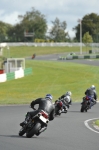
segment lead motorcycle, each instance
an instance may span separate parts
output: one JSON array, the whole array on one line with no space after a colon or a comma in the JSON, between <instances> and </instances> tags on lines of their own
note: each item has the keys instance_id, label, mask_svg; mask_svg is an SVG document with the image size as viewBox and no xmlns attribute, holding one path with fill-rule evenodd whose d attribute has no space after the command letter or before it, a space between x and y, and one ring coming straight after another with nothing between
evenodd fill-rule
<instances>
[{"instance_id":1,"label":"lead motorcycle","mask_svg":"<svg viewBox=\"0 0 99 150\"><path fill-rule=\"evenodd\" d=\"M81 104L81 110L79 111L84 112L85 111L86 113L89 108L90 110L90 103L92 98L88 96L86 96L83 98L83 102Z\"/></svg>"},{"instance_id":2,"label":"lead motorcycle","mask_svg":"<svg viewBox=\"0 0 99 150\"><path fill-rule=\"evenodd\" d=\"M29 138L34 137L32 136L37 135L38 137L39 134L38 133L44 128L42 127L47 127L47 125L49 121L49 117L47 113L44 111L42 110L34 116L21 128L19 132L19 136L23 136L26 132L26 137Z\"/></svg>"}]
</instances>

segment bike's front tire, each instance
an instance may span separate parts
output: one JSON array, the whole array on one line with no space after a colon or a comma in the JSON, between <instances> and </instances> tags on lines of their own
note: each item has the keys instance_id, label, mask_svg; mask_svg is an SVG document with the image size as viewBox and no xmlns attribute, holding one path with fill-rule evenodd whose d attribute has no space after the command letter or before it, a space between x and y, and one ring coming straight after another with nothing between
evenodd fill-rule
<instances>
[{"instance_id":1,"label":"bike's front tire","mask_svg":"<svg viewBox=\"0 0 99 150\"><path fill-rule=\"evenodd\" d=\"M19 136L23 136L26 132L24 128L21 128L19 132Z\"/></svg>"}]
</instances>

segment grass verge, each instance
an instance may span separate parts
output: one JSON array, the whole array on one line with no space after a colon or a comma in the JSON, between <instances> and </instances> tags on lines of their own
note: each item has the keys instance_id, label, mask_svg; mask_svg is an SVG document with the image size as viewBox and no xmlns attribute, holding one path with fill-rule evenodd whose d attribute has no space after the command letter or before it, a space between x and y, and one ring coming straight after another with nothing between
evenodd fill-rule
<instances>
[{"instance_id":1,"label":"grass verge","mask_svg":"<svg viewBox=\"0 0 99 150\"><path fill-rule=\"evenodd\" d=\"M94 124L99 127L99 120L96 120Z\"/></svg>"},{"instance_id":2,"label":"grass verge","mask_svg":"<svg viewBox=\"0 0 99 150\"><path fill-rule=\"evenodd\" d=\"M47 93L51 93L53 96L53 101L55 101L59 96L63 94L67 91L69 90L72 92L72 96L73 102L78 101L78 102L81 101L81 100L84 95L85 90L93 84L96 85L97 91L99 91L99 79L98 81L99 73L99 67L95 66L91 66L78 64L74 63L67 62L49 61L43 61L31 60L27 60L26 63L26 67L32 67L33 69L33 74L28 76L26 76L23 78L18 79L10 81L4 82L5 83L0 83L0 104L27 104L31 102L31 100L32 100L39 97L44 97Z\"/></svg>"},{"instance_id":3,"label":"grass verge","mask_svg":"<svg viewBox=\"0 0 99 150\"><path fill-rule=\"evenodd\" d=\"M76 46L72 47L65 46L59 47L41 47L25 46L17 46L15 47L11 46L8 51L7 47L6 49L5 47L3 53L4 57L12 57L16 58L17 56L17 58L24 57L29 57L33 55L35 53L37 55L53 54L60 53L65 53L65 52L67 53L76 52L80 53L80 47L74 47ZM88 54L88 51L86 51L86 47L82 47L82 52L86 52L84 53ZM90 48L91 47L87 48L90 49Z\"/></svg>"}]
</instances>

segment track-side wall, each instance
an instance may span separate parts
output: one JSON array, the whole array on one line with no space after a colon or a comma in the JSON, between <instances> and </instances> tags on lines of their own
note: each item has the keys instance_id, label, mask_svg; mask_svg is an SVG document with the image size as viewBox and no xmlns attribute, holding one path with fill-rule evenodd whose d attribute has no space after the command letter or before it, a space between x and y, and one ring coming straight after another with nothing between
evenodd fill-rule
<instances>
[{"instance_id":1,"label":"track-side wall","mask_svg":"<svg viewBox=\"0 0 99 150\"><path fill-rule=\"evenodd\" d=\"M21 78L27 75L33 74L32 73L32 68L27 68L23 70L23 69L18 70L14 72L8 73L6 73L0 74L0 82L4 82L15 79Z\"/></svg>"}]
</instances>

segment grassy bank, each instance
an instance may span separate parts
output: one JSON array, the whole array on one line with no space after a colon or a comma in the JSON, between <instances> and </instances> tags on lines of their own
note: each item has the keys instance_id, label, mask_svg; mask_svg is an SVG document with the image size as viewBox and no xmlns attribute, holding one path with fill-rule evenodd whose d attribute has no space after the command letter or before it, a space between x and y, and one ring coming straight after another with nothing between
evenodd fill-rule
<instances>
[{"instance_id":1,"label":"grassy bank","mask_svg":"<svg viewBox=\"0 0 99 150\"><path fill-rule=\"evenodd\" d=\"M95 123L95 125L99 127L99 120L96 120Z\"/></svg>"},{"instance_id":2,"label":"grassy bank","mask_svg":"<svg viewBox=\"0 0 99 150\"><path fill-rule=\"evenodd\" d=\"M27 60L26 63L26 67L32 67L33 69L33 74L22 78L10 81L8 81L4 83L0 83L0 104L23 104L30 103L30 101L36 98L40 97L44 97L46 93L51 93L53 96L54 100L55 100L61 95L67 91L70 90L72 93L72 98L74 102L77 101L81 101L81 100L84 95L85 89L89 87L93 84L95 84L98 92L99 90L99 79L98 81L99 75L99 67L93 66L84 65L67 62L42 61L32 60Z\"/></svg>"},{"instance_id":3,"label":"grassy bank","mask_svg":"<svg viewBox=\"0 0 99 150\"><path fill-rule=\"evenodd\" d=\"M6 49L5 47L3 55L6 57L16 57L14 58L19 57L27 57L31 56L35 53L37 55L53 54L58 53L58 54L61 53L69 52L67 53L74 52L80 52L80 47L67 47L69 46L63 47L41 47L25 46L19 46L15 47L11 46L8 51L7 47ZM87 51L86 51L86 47L82 47L82 52L87 52L86 53L87 55L89 48L90 50L90 46Z\"/></svg>"}]
</instances>

